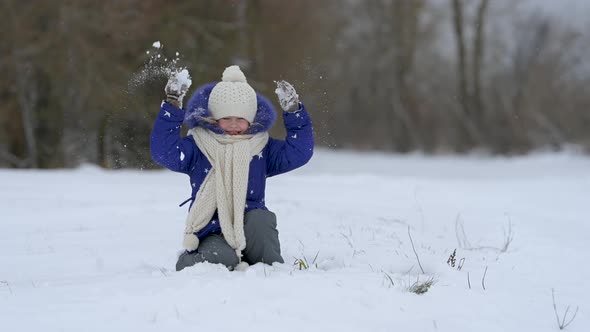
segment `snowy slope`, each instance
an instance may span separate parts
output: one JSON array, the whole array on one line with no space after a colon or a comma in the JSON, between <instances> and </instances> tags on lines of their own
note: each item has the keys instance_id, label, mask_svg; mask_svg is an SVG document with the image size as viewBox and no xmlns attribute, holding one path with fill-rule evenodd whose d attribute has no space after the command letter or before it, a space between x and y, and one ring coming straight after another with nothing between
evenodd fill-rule
<instances>
[{"instance_id":1,"label":"snowy slope","mask_svg":"<svg viewBox=\"0 0 590 332\"><path fill-rule=\"evenodd\" d=\"M168 171L106 171L90 166L74 170L46 171L0 170L0 329L6 331L171 331L180 328L202 331L448 331L558 331L551 294L554 287L558 311L562 316L566 306L579 307L578 315L566 331L588 331L590 327L590 268L585 265L589 260L590 210L590 159L570 154L542 155L516 159L464 157L387 156L383 155L319 151L310 164L300 170L268 180L267 205L277 214L285 264L272 266L256 265L243 272L230 272L222 267L205 263L178 273L174 271L176 252L180 247L186 207L176 207L190 194L186 176ZM435 283L425 295L408 292L409 285L432 278ZM457 261L466 258L460 271L447 265L447 258L457 247ZM318 258L309 270L300 270L291 264L297 258L311 260ZM408 226L423 269L422 274L408 235Z\"/></svg>"}]
</instances>

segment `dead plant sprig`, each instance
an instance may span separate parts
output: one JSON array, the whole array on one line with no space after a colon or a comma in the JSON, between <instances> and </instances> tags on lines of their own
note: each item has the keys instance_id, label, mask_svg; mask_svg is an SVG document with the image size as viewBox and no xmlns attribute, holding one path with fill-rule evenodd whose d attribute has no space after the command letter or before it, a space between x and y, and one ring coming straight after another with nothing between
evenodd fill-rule
<instances>
[{"instance_id":1,"label":"dead plant sprig","mask_svg":"<svg viewBox=\"0 0 590 332\"><path fill-rule=\"evenodd\" d=\"M574 313L566 323L566 321L570 308L569 304L567 307L561 320L557 310L557 306L555 300L554 288L553 290L552 288L552 294L554 313L555 311L556 320L560 330L564 330L567 326L571 324L576 317L579 307L576 307L576 309Z\"/></svg>"},{"instance_id":2,"label":"dead plant sprig","mask_svg":"<svg viewBox=\"0 0 590 332\"><path fill-rule=\"evenodd\" d=\"M418 255L415 248L412 237L411 236L410 228L408 225L408 234L411 242L412 248L416 257L417 260L420 268L423 274L425 273L425 272L422 266Z\"/></svg>"}]
</instances>

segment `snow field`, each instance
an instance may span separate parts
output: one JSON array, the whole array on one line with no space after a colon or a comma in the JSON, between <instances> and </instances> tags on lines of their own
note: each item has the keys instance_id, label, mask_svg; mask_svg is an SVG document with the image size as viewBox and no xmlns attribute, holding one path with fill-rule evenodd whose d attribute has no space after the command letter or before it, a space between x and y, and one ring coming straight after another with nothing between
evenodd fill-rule
<instances>
[{"instance_id":1,"label":"snow field","mask_svg":"<svg viewBox=\"0 0 590 332\"><path fill-rule=\"evenodd\" d=\"M56 171L0 170L0 325L2 329L24 331L127 331L132 330L169 331L175 328L213 329L217 331L321 331L557 331L551 296L554 287L559 314L569 305L580 310L567 331L585 331L589 328L590 269L583 264L588 260L590 159L572 154L543 154L521 158L392 156L319 150L309 164L296 171L267 180L267 206L276 213L285 263L272 266L258 264L245 271L228 272L223 266L203 264L175 273L175 259L181 243L186 207L177 207L190 193L187 176L166 171L104 171L92 166ZM425 294L417 295L407 290L416 281L432 280L436 283ZM447 258L457 247L457 261L465 259L461 271L447 265ZM317 258L308 271L292 265L296 259L305 259L310 263ZM408 229L425 273L421 272L408 235Z\"/></svg>"}]
</instances>

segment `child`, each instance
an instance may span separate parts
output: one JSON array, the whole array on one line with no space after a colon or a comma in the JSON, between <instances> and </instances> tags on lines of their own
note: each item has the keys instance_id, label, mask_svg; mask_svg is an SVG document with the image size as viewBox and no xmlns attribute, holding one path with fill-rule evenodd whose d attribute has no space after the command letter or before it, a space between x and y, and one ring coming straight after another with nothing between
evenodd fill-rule
<instances>
[{"instance_id":1,"label":"child","mask_svg":"<svg viewBox=\"0 0 590 332\"><path fill-rule=\"evenodd\" d=\"M221 263L232 270L242 261L248 264L282 262L275 214L265 207L265 190L266 178L287 172L306 164L312 156L314 145L311 120L292 85L284 81L278 82L276 91L283 113L287 135L285 141L270 138L268 132L276 118L274 108L268 100L255 92L238 66L230 66L224 70L221 82L204 85L197 89L189 100L186 110L182 110L182 101L190 84L183 83L173 74L165 89L167 100L163 102L151 134L151 154L155 162L171 170L189 175L192 191L183 244L185 252L181 254L176 265L177 272L199 262ZM190 129L186 138L179 137L183 121Z\"/></svg>"}]
</instances>

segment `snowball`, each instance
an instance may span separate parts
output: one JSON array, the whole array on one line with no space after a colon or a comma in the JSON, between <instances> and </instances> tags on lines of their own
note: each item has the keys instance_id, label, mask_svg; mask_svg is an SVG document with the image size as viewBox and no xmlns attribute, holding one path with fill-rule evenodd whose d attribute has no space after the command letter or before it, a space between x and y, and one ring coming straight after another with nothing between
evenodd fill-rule
<instances>
[{"instance_id":1,"label":"snowball","mask_svg":"<svg viewBox=\"0 0 590 332\"><path fill-rule=\"evenodd\" d=\"M189 73L187 69L184 69L179 72L177 71L172 71L170 78L174 77L175 79L170 81L170 86L171 90L176 91L180 91L183 85L187 87L187 89L191 86L192 82Z\"/></svg>"},{"instance_id":2,"label":"snowball","mask_svg":"<svg viewBox=\"0 0 590 332\"><path fill-rule=\"evenodd\" d=\"M277 95L280 100L282 100L286 99L288 95L287 94L283 89L277 88L275 90L275 94L277 94Z\"/></svg>"},{"instance_id":3,"label":"snowball","mask_svg":"<svg viewBox=\"0 0 590 332\"><path fill-rule=\"evenodd\" d=\"M158 49L162 47L162 43L161 45L160 41L157 41L153 43L152 46L152 47L157 48L158 48Z\"/></svg>"},{"instance_id":4,"label":"snowball","mask_svg":"<svg viewBox=\"0 0 590 332\"><path fill-rule=\"evenodd\" d=\"M190 75L187 69L184 69L182 70L176 74L176 77L180 85L185 85L189 88L192 83L192 79L191 81Z\"/></svg>"}]
</instances>

